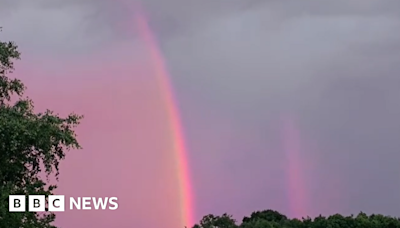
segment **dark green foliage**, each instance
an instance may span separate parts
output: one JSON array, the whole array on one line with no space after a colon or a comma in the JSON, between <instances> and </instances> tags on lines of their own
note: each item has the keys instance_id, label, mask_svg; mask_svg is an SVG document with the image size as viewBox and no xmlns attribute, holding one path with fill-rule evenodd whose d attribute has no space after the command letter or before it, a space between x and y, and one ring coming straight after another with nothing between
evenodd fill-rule
<instances>
[{"instance_id":1,"label":"dark green foliage","mask_svg":"<svg viewBox=\"0 0 400 228\"><path fill-rule=\"evenodd\" d=\"M371 215L369 216L361 212L355 218L353 215L349 216L344 216L337 214L327 217L319 216L313 219L309 217L300 219L290 219L276 211L270 210L261 211L253 212L250 217L244 217L241 224L235 224L233 219L230 220L229 226L220 225L225 224L226 218L230 218L232 217L226 214L222 216L206 215L199 223L192 227L194 228L222 228L226 227L233 228L400 228L400 219L388 216L378 215Z\"/></svg>"},{"instance_id":2,"label":"dark green foliage","mask_svg":"<svg viewBox=\"0 0 400 228\"><path fill-rule=\"evenodd\" d=\"M13 69L13 61L19 59L20 55L15 44L11 42L0 42L0 228L54 228L51 224L55 220L55 215L48 212L39 214L31 212L19 213L12 213L8 212L8 198L9 194L28 195L40 194L49 195L57 186L48 184L48 178L52 175L58 178L59 172L59 162L65 158L65 152L71 149L78 149L80 146L77 141L74 129L79 123L82 116L72 114L64 118L61 117L48 110L43 113L35 113L33 107L33 102L29 99L22 96L25 89L24 83L17 79L11 79L9 76Z\"/></svg>"},{"instance_id":3,"label":"dark green foliage","mask_svg":"<svg viewBox=\"0 0 400 228\"><path fill-rule=\"evenodd\" d=\"M212 228L216 227L223 228L233 228L237 227L235 223L237 222L229 215L225 214L224 214L221 216L216 216L209 214L211 215L204 216L199 225L196 225L192 228Z\"/></svg>"},{"instance_id":4,"label":"dark green foliage","mask_svg":"<svg viewBox=\"0 0 400 228\"><path fill-rule=\"evenodd\" d=\"M276 211L270 210L264 210L266 211L261 211L253 212L250 217L251 218L245 217L243 219L243 223L248 223L259 220L272 221L270 222L276 221L274 222L279 222L283 220L285 220L288 218L284 215L283 215Z\"/></svg>"}]
</instances>

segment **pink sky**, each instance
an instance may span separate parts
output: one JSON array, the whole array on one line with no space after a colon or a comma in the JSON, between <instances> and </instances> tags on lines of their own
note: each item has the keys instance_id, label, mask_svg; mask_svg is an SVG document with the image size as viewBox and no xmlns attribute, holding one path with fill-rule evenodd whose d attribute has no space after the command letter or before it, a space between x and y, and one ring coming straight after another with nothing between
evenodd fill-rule
<instances>
[{"instance_id":1,"label":"pink sky","mask_svg":"<svg viewBox=\"0 0 400 228\"><path fill-rule=\"evenodd\" d=\"M36 110L43 110L50 107L63 115L71 111L86 116L77 131L80 142L84 149L80 151L71 151L61 166L61 179L57 193L69 196L96 196L100 197L115 196L119 198L119 209L115 211L67 211L58 215L57 224L68 227L82 226L107 227L116 226L123 227L130 224L129 220L133 220L135 225L151 227L157 227L163 224L168 227L181 227L179 192L177 178L175 156L172 149L169 125L155 79L149 70L149 65L143 64L137 65L118 62L116 67L104 63L101 58L92 57L90 63L80 64L73 61L63 63L71 66L70 71L58 72L47 71L39 65L25 65L16 72L16 76L20 75L29 87L27 95L36 101ZM61 79L45 81L46 76L55 74ZM90 79L87 75L96 75L96 79ZM40 83L36 80L43 77ZM29 74L29 79L23 76ZM50 64L51 60L45 63Z\"/></svg>"},{"instance_id":2,"label":"pink sky","mask_svg":"<svg viewBox=\"0 0 400 228\"><path fill-rule=\"evenodd\" d=\"M366 4L353 4L346 0L333 1L328 4L304 0L301 5L296 1L256 1L252 4L239 0L220 1L142 0L170 71L180 107L189 152L191 179L195 192L196 220L209 213L229 213L240 219L253 211L272 208L293 217L299 211L312 215L338 213L349 214L361 211L397 215L400 210L399 152L399 92L399 23L396 2L376 1ZM38 111L49 108L64 115L72 111L86 116L78 129L78 137L84 149L70 152L62 164L58 193L73 195L119 196L120 208L113 212L60 212L56 223L65 228L91 226L98 228L119 227L153 228L157 227L180 228L179 188L176 172L176 157L171 151L170 129L147 48L138 38L130 8L120 2L106 0L36 1L0 0L0 18L3 28L1 39L16 41L23 55L15 73L28 85L27 95L34 99ZM282 113L288 114L295 120L285 134ZM293 209L293 201L302 203L306 206ZM288 161L288 151L296 152Z\"/></svg>"}]
</instances>

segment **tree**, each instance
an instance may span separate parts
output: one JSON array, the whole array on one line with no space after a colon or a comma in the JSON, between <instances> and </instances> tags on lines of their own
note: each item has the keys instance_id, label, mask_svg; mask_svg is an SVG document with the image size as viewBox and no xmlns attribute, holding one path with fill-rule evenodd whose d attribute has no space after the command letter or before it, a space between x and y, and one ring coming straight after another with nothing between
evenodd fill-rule
<instances>
[{"instance_id":1,"label":"tree","mask_svg":"<svg viewBox=\"0 0 400 228\"><path fill-rule=\"evenodd\" d=\"M257 211L252 213L250 217L251 218L245 217L243 218L243 222L246 223L248 222L260 220L280 222L283 220L287 220L287 217L284 215L276 211L272 210L266 210L262 211Z\"/></svg>"},{"instance_id":2,"label":"tree","mask_svg":"<svg viewBox=\"0 0 400 228\"><path fill-rule=\"evenodd\" d=\"M57 186L49 184L49 177L55 176L58 181L60 161L64 159L68 150L81 148L77 140L74 130L83 117L75 114L71 114L64 118L49 110L42 113L35 113L33 101L23 95L26 87L19 79L12 79L8 76L14 69L14 61L20 59L20 54L16 45L12 42L0 42L0 203L0 227L15 228L55 228L52 224L56 216L48 211L40 214L35 212L15 213L8 212L8 198L9 194L18 195L50 195ZM45 173L45 179L40 175Z\"/></svg>"},{"instance_id":3,"label":"tree","mask_svg":"<svg viewBox=\"0 0 400 228\"><path fill-rule=\"evenodd\" d=\"M250 228L400 228L400 219L388 216L378 215L373 214L369 216L361 212L355 218L353 215L345 216L337 214L327 217L321 215L313 219L309 217L300 219L293 218L295 219L290 219L284 215L276 211L270 210L253 212L250 217L244 217L241 224L238 226L233 226L231 227ZM206 228L217 227L216 224L220 221L224 221L226 214L222 216L206 215L200 222L200 223L193 226L193 228ZM232 216L227 216L233 221Z\"/></svg>"},{"instance_id":4,"label":"tree","mask_svg":"<svg viewBox=\"0 0 400 228\"><path fill-rule=\"evenodd\" d=\"M204 216L200 223L195 225L193 228L237 228L236 221L231 217L233 216L226 214L221 215L223 216L215 216L211 214L210 215Z\"/></svg>"}]
</instances>

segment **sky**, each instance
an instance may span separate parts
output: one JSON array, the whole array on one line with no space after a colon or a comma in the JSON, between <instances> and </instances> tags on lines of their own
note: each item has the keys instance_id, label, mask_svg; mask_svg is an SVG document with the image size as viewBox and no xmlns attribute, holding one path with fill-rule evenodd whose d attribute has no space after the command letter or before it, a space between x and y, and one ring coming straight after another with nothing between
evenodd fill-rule
<instances>
[{"instance_id":1,"label":"sky","mask_svg":"<svg viewBox=\"0 0 400 228\"><path fill-rule=\"evenodd\" d=\"M292 217L297 216L340 213L347 214L363 212L400 216L400 166L400 121L400 89L400 2L396 0L376 1L369 0L303 1L251 0L142 0L142 5L166 62L179 106L187 147L194 200L193 212L197 221L204 215L229 213L239 220L254 211L272 208ZM117 211L69 211L58 214L56 224L64 228L92 226L98 228L114 227L171 228L180 226L179 190L176 171L176 158L171 151L171 134L154 72L148 49L135 25L135 3L129 0L90 0L50 1L0 0L1 40L14 40L22 53L22 59L16 65L14 76L22 79L28 87L27 95L34 99L38 112L49 108L63 115L73 112L86 116L76 133L84 149L70 152L62 163L58 193L70 196L118 196L120 206Z\"/></svg>"}]
</instances>

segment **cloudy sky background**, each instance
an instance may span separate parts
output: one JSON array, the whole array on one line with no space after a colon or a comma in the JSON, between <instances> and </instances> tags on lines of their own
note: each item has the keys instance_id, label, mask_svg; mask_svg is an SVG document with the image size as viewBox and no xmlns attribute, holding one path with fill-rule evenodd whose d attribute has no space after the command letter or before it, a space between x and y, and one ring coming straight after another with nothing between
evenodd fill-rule
<instances>
[{"instance_id":1,"label":"cloudy sky background","mask_svg":"<svg viewBox=\"0 0 400 228\"><path fill-rule=\"evenodd\" d=\"M271 208L292 216L303 214L357 213L361 211L399 216L400 206L400 169L398 163L400 156L400 88L400 2L394 0L376 1L368 0L304 1L242 0L143 0L142 4L168 65L179 102L188 145L196 207L196 220L209 213L229 213L239 218L256 210ZM141 227L145 228L181 226L178 218L176 176L173 170L174 158L168 150L168 130L147 50L135 27L133 1L90 0L50 1L0 0L0 25L4 27L0 39L16 41L23 55L14 75L22 78L29 88L28 95L36 100L37 109L51 108L63 114L73 111L84 114L85 119L78 131L84 150L72 153L63 165L59 192L69 195L118 195L121 208L115 212L67 212L60 214L57 223L63 227Z\"/></svg>"}]
</instances>

